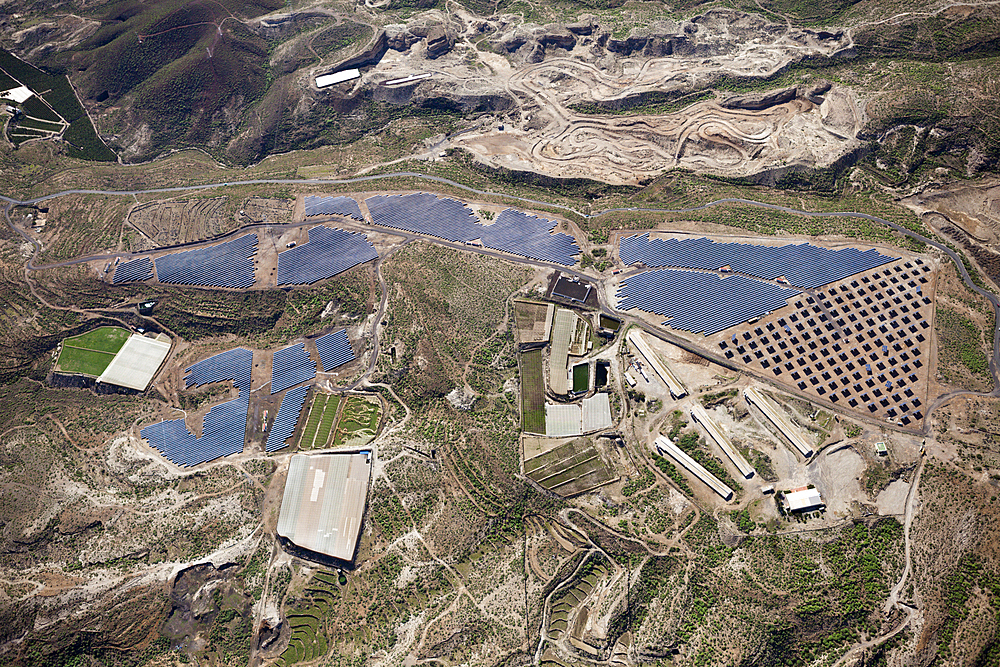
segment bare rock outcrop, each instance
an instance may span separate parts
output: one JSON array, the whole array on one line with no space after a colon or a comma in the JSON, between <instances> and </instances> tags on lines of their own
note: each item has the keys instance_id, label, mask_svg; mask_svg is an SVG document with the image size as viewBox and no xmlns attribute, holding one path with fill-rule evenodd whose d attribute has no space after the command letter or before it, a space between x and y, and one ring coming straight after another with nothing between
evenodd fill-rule
<instances>
[{"instance_id":1,"label":"bare rock outcrop","mask_svg":"<svg viewBox=\"0 0 1000 667\"><path fill-rule=\"evenodd\" d=\"M788 88L760 93L754 93L729 97L721 101L719 105L729 109L762 110L794 100L797 95L797 88L793 86Z\"/></svg>"}]
</instances>

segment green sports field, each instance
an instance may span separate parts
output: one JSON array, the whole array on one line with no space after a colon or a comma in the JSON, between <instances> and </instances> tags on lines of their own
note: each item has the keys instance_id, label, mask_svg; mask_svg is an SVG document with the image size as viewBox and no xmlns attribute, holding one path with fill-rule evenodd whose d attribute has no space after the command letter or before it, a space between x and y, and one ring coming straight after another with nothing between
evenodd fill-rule
<instances>
[{"instance_id":1,"label":"green sports field","mask_svg":"<svg viewBox=\"0 0 1000 667\"><path fill-rule=\"evenodd\" d=\"M108 366L130 335L129 331L115 327L101 327L94 330L65 340L57 362L57 369L62 372L99 376Z\"/></svg>"}]
</instances>

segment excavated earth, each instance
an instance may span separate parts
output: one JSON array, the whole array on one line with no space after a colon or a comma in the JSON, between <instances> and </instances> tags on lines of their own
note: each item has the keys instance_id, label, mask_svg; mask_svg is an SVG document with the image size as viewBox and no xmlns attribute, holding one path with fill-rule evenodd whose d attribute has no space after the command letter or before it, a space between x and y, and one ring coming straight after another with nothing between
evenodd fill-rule
<instances>
[{"instance_id":1,"label":"excavated earth","mask_svg":"<svg viewBox=\"0 0 1000 667\"><path fill-rule=\"evenodd\" d=\"M726 176L748 176L827 166L859 145L857 135L864 122L863 112L852 91L829 83L809 89L788 88L764 93L706 99L697 93L724 79L766 78L801 60L851 56L853 46L847 33L795 29L731 10L715 10L685 22L660 21L618 40L591 19L570 26L521 24L513 15L490 21L462 15L423 14L410 26L389 26L386 31L386 53L357 85L369 87L376 98L399 104L442 104L467 110L484 109L502 112L502 120L451 138L446 146L466 150L486 165L560 178L588 178L614 184L634 184L677 166ZM614 113L640 103L652 94L679 101L678 111L656 115ZM685 96L694 103L683 106Z\"/></svg>"}]
</instances>

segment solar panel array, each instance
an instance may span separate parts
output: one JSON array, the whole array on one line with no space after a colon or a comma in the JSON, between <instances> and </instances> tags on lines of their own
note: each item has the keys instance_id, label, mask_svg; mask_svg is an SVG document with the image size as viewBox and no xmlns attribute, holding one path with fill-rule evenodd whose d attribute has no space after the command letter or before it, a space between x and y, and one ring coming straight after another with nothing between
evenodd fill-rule
<instances>
[{"instance_id":1,"label":"solar panel array","mask_svg":"<svg viewBox=\"0 0 1000 667\"><path fill-rule=\"evenodd\" d=\"M253 257L256 253L258 240L256 234L248 234L239 238L215 246L165 255L155 260L157 275L161 283L233 288L250 288L255 282L255 274Z\"/></svg>"},{"instance_id":2,"label":"solar panel array","mask_svg":"<svg viewBox=\"0 0 1000 667\"><path fill-rule=\"evenodd\" d=\"M924 420L923 409L929 365L925 361L934 303L920 285L930 286L931 267L918 258L865 272L792 301L792 313L786 309L718 343L726 357L773 374L775 379L796 385L799 390L862 412L867 416L890 420L907 426Z\"/></svg>"},{"instance_id":3,"label":"solar panel array","mask_svg":"<svg viewBox=\"0 0 1000 667\"><path fill-rule=\"evenodd\" d=\"M352 198L344 196L304 196L305 217L324 215L340 215L350 217L360 221L365 221L357 201Z\"/></svg>"},{"instance_id":4,"label":"solar panel array","mask_svg":"<svg viewBox=\"0 0 1000 667\"><path fill-rule=\"evenodd\" d=\"M335 368L355 359L355 354L346 333L346 328L320 337L315 340L324 372L330 372Z\"/></svg>"},{"instance_id":5,"label":"solar panel array","mask_svg":"<svg viewBox=\"0 0 1000 667\"><path fill-rule=\"evenodd\" d=\"M467 242L479 238L481 230L473 211L463 203L449 198L439 198L429 193L417 193L408 195L386 195L374 196L366 200L374 224L387 227L425 234L456 242Z\"/></svg>"},{"instance_id":6,"label":"solar panel array","mask_svg":"<svg viewBox=\"0 0 1000 667\"><path fill-rule=\"evenodd\" d=\"M152 260L148 257L141 257L121 264L116 269L113 278L113 284L146 280L153 277L153 267Z\"/></svg>"},{"instance_id":7,"label":"solar panel array","mask_svg":"<svg viewBox=\"0 0 1000 667\"><path fill-rule=\"evenodd\" d=\"M552 234L552 230L556 227L557 221L536 217L514 209L505 209L497 217L494 223L488 226L479 225L483 246L528 258L570 266L576 263L575 255L580 254L580 249L572 235L562 233Z\"/></svg>"},{"instance_id":8,"label":"solar panel array","mask_svg":"<svg viewBox=\"0 0 1000 667\"><path fill-rule=\"evenodd\" d=\"M784 276L792 286L808 289L815 288L882 265L897 259L883 255L874 249L863 251L853 248L834 250L805 243L777 247L732 243L718 243L704 237L679 239L650 239L647 233L623 238L620 243L619 256L624 264L629 265L640 262L650 267L673 267L694 269L715 270L728 266L732 271L770 280Z\"/></svg>"},{"instance_id":9,"label":"solar panel array","mask_svg":"<svg viewBox=\"0 0 1000 667\"><path fill-rule=\"evenodd\" d=\"M304 343L300 343L277 351L273 355L271 390L272 395L310 379L316 378L316 365L305 349Z\"/></svg>"},{"instance_id":10,"label":"solar panel array","mask_svg":"<svg viewBox=\"0 0 1000 667\"><path fill-rule=\"evenodd\" d=\"M534 259L570 266L576 263L574 256L581 252L572 235L551 233L557 223L552 220L536 217L514 209L506 209L499 214L492 225L484 225L479 222L472 210L463 203L449 198L440 198L428 193L416 193L409 195L375 196L366 200L374 224L433 236L455 242L466 243L480 238L485 247Z\"/></svg>"},{"instance_id":11,"label":"solar panel array","mask_svg":"<svg viewBox=\"0 0 1000 667\"><path fill-rule=\"evenodd\" d=\"M204 418L202 436L198 438L188 430L183 419L165 421L148 426L141 431L141 435L166 458L178 465L187 467L213 460L220 457L242 452L244 446L249 405L252 363L252 351L241 348L237 348L206 359L187 368L186 387L199 386L215 382L232 380L239 391L238 398L212 407Z\"/></svg>"},{"instance_id":12,"label":"solar panel array","mask_svg":"<svg viewBox=\"0 0 1000 667\"><path fill-rule=\"evenodd\" d=\"M277 268L277 286L310 284L333 276L363 262L376 259L378 255L373 245L367 241L366 235L318 225L309 231L309 243L279 253Z\"/></svg>"},{"instance_id":13,"label":"solar panel array","mask_svg":"<svg viewBox=\"0 0 1000 667\"><path fill-rule=\"evenodd\" d=\"M306 397L311 385L291 389L283 396L282 401L267 438L264 451L271 452L279 450L287 446L286 440L293 434L305 401Z\"/></svg>"},{"instance_id":14,"label":"solar panel array","mask_svg":"<svg viewBox=\"0 0 1000 667\"><path fill-rule=\"evenodd\" d=\"M716 274L666 269L643 272L622 282L617 292L618 309L623 310L641 309L670 319L664 324L676 329L709 335L787 305L787 299L801 292L737 275L722 278Z\"/></svg>"},{"instance_id":15,"label":"solar panel array","mask_svg":"<svg viewBox=\"0 0 1000 667\"><path fill-rule=\"evenodd\" d=\"M232 380L239 390L250 389L253 351L243 348L236 348L213 356L186 368L186 388L194 386L199 387L209 383Z\"/></svg>"}]
</instances>

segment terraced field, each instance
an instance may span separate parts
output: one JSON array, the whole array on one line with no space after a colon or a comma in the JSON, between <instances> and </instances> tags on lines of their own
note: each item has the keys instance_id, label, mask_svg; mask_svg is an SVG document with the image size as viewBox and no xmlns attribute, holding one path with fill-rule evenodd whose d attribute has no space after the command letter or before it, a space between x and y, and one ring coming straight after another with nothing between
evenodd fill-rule
<instances>
[{"instance_id":1,"label":"terraced field","mask_svg":"<svg viewBox=\"0 0 1000 667\"><path fill-rule=\"evenodd\" d=\"M606 465L590 439L579 438L525 461L524 467L526 475L545 488L565 496L575 495L602 485L614 479L614 474Z\"/></svg>"},{"instance_id":2,"label":"terraced field","mask_svg":"<svg viewBox=\"0 0 1000 667\"><path fill-rule=\"evenodd\" d=\"M278 664L285 666L314 660L325 655L328 649L327 633L322 619L328 617L340 598L337 574L331 572L321 571L316 573L303 592L303 596L296 606L287 616L287 621L292 632L288 647L282 654Z\"/></svg>"},{"instance_id":3,"label":"terraced field","mask_svg":"<svg viewBox=\"0 0 1000 667\"><path fill-rule=\"evenodd\" d=\"M592 592L599 581L607 577L609 573L606 565L602 562L595 563L591 562L583 567L581 578L577 579L573 586L553 597L549 622L548 635L555 640L561 638L568 632L571 617Z\"/></svg>"}]
</instances>

